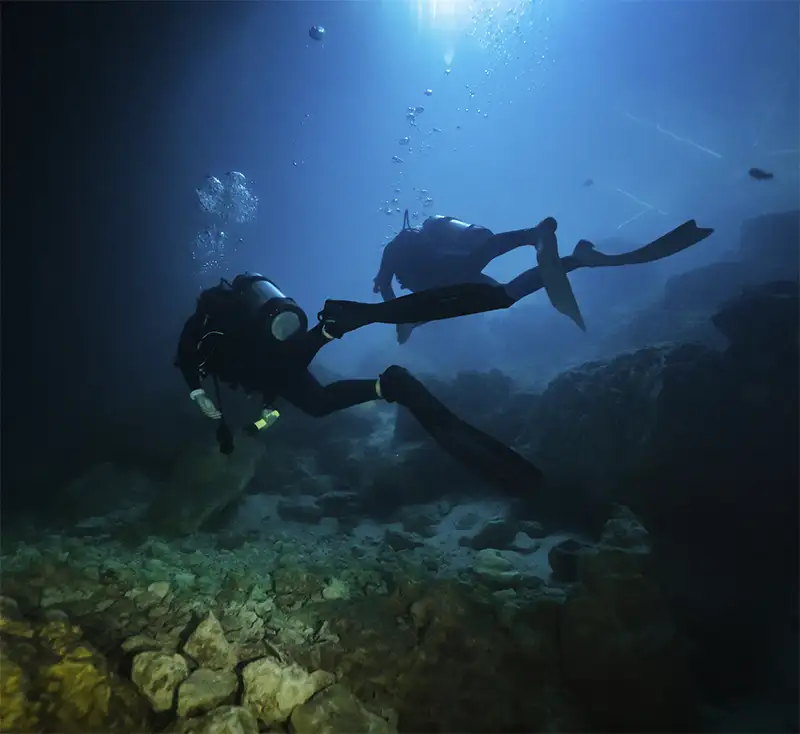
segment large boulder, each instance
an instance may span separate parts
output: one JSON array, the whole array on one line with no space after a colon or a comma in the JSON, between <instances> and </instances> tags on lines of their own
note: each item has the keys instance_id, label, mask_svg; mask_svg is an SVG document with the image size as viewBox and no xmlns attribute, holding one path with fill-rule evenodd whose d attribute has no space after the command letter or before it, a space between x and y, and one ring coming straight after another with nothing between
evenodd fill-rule
<instances>
[{"instance_id":1,"label":"large boulder","mask_svg":"<svg viewBox=\"0 0 800 734\"><path fill-rule=\"evenodd\" d=\"M254 477L257 466L264 454L264 443L258 439L240 433L235 439L235 449L232 454L222 454L215 440L206 442L200 447L194 447L186 452L173 470L172 477L162 493L151 505L148 514L148 526L157 532L166 535L180 536L195 533L213 518L238 500Z\"/></svg>"},{"instance_id":2,"label":"large boulder","mask_svg":"<svg viewBox=\"0 0 800 734\"><path fill-rule=\"evenodd\" d=\"M781 645L763 640L786 632L797 613L798 539L798 284L782 281L753 288L723 306L712 320L729 344L724 351L713 351L699 345L651 348L584 366L554 379L542 397L526 438L544 471L558 480L561 492L575 501L626 502L640 514L658 542L658 564L674 609L695 640L693 665L703 683L721 696L758 688L776 663L769 656ZM743 668L733 658L747 656L748 664Z\"/></svg>"},{"instance_id":3,"label":"large boulder","mask_svg":"<svg viewBox=\"0 0 800 734\"><path fill-rule=\"evenodd\" d=\"M795 210L768 214L746 220L742 225L738 256L749 265L753 273L754 283L791 278L796 279L800 270L800 210Z\"/></svg>"},{"instance_id":4,"label":"large boulder","mask_svg":"<svg viewBox=\"0 0 800 734\"><path fill-rule=\"evenodd\" d=\"M692 694L686 648L671 617L666 599L649 573L649 539L643 527L627 508L619 508L615 517L608 521L598 546L585 549L579 556L578 567L580 585L564 606L560 628L562 661L565 677L597 728L602 731L684 731L696 728L696 702Z\"/></svg>"},{"instance_id":5,"label":"large boulder","mask_svg":"<svg viewBox=\"0 0 800 734\"><path fill-rule=\"evenodd\" d=\"M604 339L604 350L641 348L662 342L697 341L716 345L717 340L709 319L726 301L738 297L744 289L777 280L797 280L800 270L800 210L770 214L746 220L741 225L739 245L731 250L727 259L688 270L670 277L665 284L662 297L627 320L622 320L621 327Z\"/></svg>"}]
</instances>

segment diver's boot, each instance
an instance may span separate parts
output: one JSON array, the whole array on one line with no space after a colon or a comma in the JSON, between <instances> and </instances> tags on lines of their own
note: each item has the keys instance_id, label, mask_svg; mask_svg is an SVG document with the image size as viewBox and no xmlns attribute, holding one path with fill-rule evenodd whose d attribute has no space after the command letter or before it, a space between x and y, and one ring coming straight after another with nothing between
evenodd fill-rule
<instances>
[{"instance_id":1,"label":"diver's boot","mask_svg":"<svg viewBox=\"0 0 800 734\"><path fill-rule=\"evenodd\" d=\"M334 337L339 338L344 334L373 323L410 324L447 319L473 314L508 308L515 303L502 286L485 283L468 283L420 291L384 302L370 303L336 300L327 300L323 309L317 316L324 323L326 332Z\"/></svg>"},{"instance_id":2,"label":"diver's boot","mask_svg":"<svg viewBox=\"0 0 800 734\"><path fill-rule=\"evenodd\" d=\"M380 377L375 391L388 402L395 402L407 409L437 444L454 458L477 475L514 496L526 495L538 487L542 476L539 469L517 452L496 439L461 420L427 390L423 384L404 368L392 365Z\"/></svg>"}]
</instances>

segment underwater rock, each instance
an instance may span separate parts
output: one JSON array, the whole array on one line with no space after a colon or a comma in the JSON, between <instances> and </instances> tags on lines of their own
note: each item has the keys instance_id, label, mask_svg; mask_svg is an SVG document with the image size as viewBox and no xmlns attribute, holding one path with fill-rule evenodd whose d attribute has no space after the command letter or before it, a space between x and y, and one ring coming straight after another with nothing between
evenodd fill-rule
<instances>
[{"instance_id":1,"label":"underwater rock","mask_svg":"<svg viewBox=\"0 0 800 734\"><path fill-rule=\"evenodd\" d=\"M392 550L397 551L411 550L423 546L422 542L414 538L412 535L394 530L386 529L383 540Z\"/></svg>"},{"instance_id":2,"label":"underwater rock","mask_svg":"<svg viewBox=\"0 0 800 734\"><path fill-rule=\"evenodd\" d=\"M573 539L567 539L553 546L549 552L548 559L553 580L562 583L574 583L578 581L579 567L579 558L588 545Z\"/></svg>"},{"instance_id":3,"label":"underwater rock","mask_svg":"<svg viewBox=\"0 0 800 734\"><path fill-rule=\"evenodd\" d=\"M40 623L22 619L10 620L4 616L0 637L0 730L8 732L29 732L54 731L76 734L87 732L139 732L147 729L148 706L131 683L123 680L110 671L106 660L83 637L81 629L63 620Z\"/></svg>"},{"instance_id":4,"label":"underwater rock","mask_svg":"<svg viewBox=\"0 0 800 734\"><path fill-rule=\"evenodd\" d=\"M436 533L435 526L438 524L439 520L431 514L419 512L414 512L403 515L402 522L403 528L405 532L418 535L425 538L433 537Z\"/></svg>"},{"instance_id":5,"label":"underwater rock","mask_svg":"<svg viewBox=\"0 0 800 734\"><path fill-rule=\"evenodd\" d=\"M752 282L751 272L745 263L734 261L713 263L671 276L664 285L664 292L660 307L674 311L680 311L686 313L697 311L708 316L726 300L740 291L747 284Z\"/></svg>"},{"instance_id":6,"label":"underwater rock","mask_svg":"<svg viewBox=\"0 0 800 734\"><path fill-rule=\"evenodd\" d=\"M790 211L767 214L746 220L742 223L738 254L752 272L755 282L765 282L774 280L797 279L800 268L800 248L798 244L800 229L800 210L795 209Z\"/></svg>"},{"instance_id":7,"label":"underwater rock","mask_svg":"<svg viewBox=\"0 0 800 734\"><path fill-rule=\"evenodd\" d=\"M121 468L110 462L105 462L94 466L62 488L56 496L57 509L62 521L103 515L119 508L121 504L130 504L144 500L149 500L155 490L152 482L139 472Z\"/></svg>"},{"instance_id":8,"label":"underwater rock","mask_svg":"<svg viewBox=\"0 0 800 734\"><path fill-rule=\"evenodd\" d=\"M4 650L0 648L0 731L7 732L33 732L39 730L38 705L32 691L31 680L20 665L10 658Z\"/></svg>"},{"instance_id":9,"label":"underwater rock","mask_svg":"<svg viewBox=\"0 0 800 734\"><path fill-rule=\"evenodd\" d=\"M150 651L137 654L133 659L131 678L140 691L147 697L155 712L163 712L171 710L174 700L175 692L178 687L189 675L189 667L185 658L181 654Z\"/></svg>"},{"instance_id":10,"label":"underwater rock","mask_svg":"<svg viewBox=\"0 0 800 734\"><path fill-rule=\"evenodd\" d=\"M351 590L349 584L341 579L335 577L330 579L327 584L322 590L322 598L329 601L334 600L350 599L351 595Z\"/></svg>"},{"instance_id":11,"label":"underwater rock","mask_svg":"<svg viewBox=\"0 0 800 734\"><path fill-rule=\"evenodd\" d=\"M509 549L517 534L517 524L505 518L494 518L486 521L480 529L473 535L459 540L460 545L472 548L478 551L491 548L501 550Z\"/></svg>"},{"instance_id":12,"label":"underwater rock","mask_svg":"<svg viewBox=\"0 0 800 734\"><path fill-rule=\"evenodd\" d=\"M127 653L136 653L148 651L158 651L162 647L159 641L146 635L133 635L122 642L121 649Z\"/></svg>"},{"instance_id":13,"label":"underwater rock","mask_svg":"<svg viewBox=\"0 0 800 734\"><path fill-rule=\"evenodd\" d=\"M534 552L541 547L541 541L533 539L525 533L519 532L515 537L512 543L510 544L509 549L521 554L529 554Z\"/></svg>"},{"instance_id":14,"label":"underwater rock","mask_svg":"<svg viewBox=\"0 0 800 734\"><path fill-rule=\"evenodd\" d=\"M273 577L276 602L280 608L285 609L303 605L313 598L318 598L325 585L324 578L318 574L301 567L292 565L280 568L275 570Z\"/></svg>"},{"instance_id":15,"label":"underwater rock","mask_svg":"<svg viewBox=\"0 0 800 734\"><path fill-rule=\"evenodd\" d=\"M749 289L736 298L725 303L712 319L713 324L728 340L732 346L758 353L774 351L775 347L782 344L791 344L796 337L800 295L797 280L773 282Z\"/></svg>"},{"instance_id":16,"label":"underwater rock","mask_svg":"<svg viewBox=\"0 0 800 734\"><path fill-rule=\"evenodd\" d=\"M238 685L238 678L233 671L224 670L220 671L204 668L200 668L191 673L189 677L181 683L178 690L177 709L179 716L185 717L207 712L223 704L233 703Z\"/></svg>"},{"instance_id":17,"label":"underwater rock","mask_svg":"<svg viewBox=\"0 0 800 734\"><path fill-rule=\"evenodd\" d=\"M343 732L363 734L394 734L398 731L384 719L366 709L361 702L347 688L340 684L335 684L317 693L304 703L296 707L291 713L290 722L293 734L339 734Z\"/></svg>"},{"instance_id":18,"label":"underwater rock","mask_svg":"<svg viewBox=\"0 0 800 734\"><path fill-rule=\"evenodd\" d=\"M170 482L148 509L148 522L160 533L171 536L189 535L199 531L203 525L238 499L254 476L256 468L264 454L265 448L263 443L243 434L237 434L235 451L229 455L222 454L215 439L198 450L194 448L184 453L174 468Z\"/></svg>"},{"instance_id":19,"label":"underwater rock","mask_svg":"<svg viewBox=\"0 0 800 734\"><path fill-rule=\"evenodd\" d=\"M242 671L244 686L243 705L251 711L261 723L268 725L285 722L295 707L304 703L316 693L335 682L335 676L325 671L319 670L309 673L296 663L283 663L271 658L262 658L246 665Z\"/></svg>"},{"instance_id":20,"label":"underwater rock","mask_svg":"<svg viewBox=\"0 0 800 734\"><path fill-rule=\"evenodd\" d=\"M511 562L500 554L496 549L488 548L479 551L472 569L478 578L494 588L514 588L522 582L522 575L516 570Z\"/></svg>"},{"instance_id":21,"label":"underwater rock","mask_svg":"<svg viewBox=\"0 0 800 734\"><path fill-rule=\"evenodd\" d=\"M563 669L567 680L598 728L619 731L691 730L694 714L686 650L674 624L664 597L655 582L645 574L649 548L646 544L633 545L625 538L625 547L615 547L602 543L591 549L584 549L578 556L580 582L577 593L568 599L562 612L560 634ZM621 520L635 520L630 513L621 511L608 528L606 542L618 534Z\"/></svg>"},{"instance_id":22,"label":"underwater rock","mask_svg":"<svg viewBox=\"0 0 800 734\"><path fill-rule=\"evenodd\" d=\"M329 491L317 497L317 503L321 509L324 517L334 517L341 520L346 519L357 518L361 513L362 505L359 493L350 491Z\"/></svg>"},{"instance_id":23,"label":"underwater rock","mask_svg":"<svg viewBox=\"0 0 800 734\"><path fill-rule=\"evenodd\" d=\"M317 524L323 518L323 511L312 496L299 498L280 500L277 505L277 512L281 519L289 521L311 524Z\"/></svg>"},{"instance_id":24,"label":"underwater rock","mask_svg":"<svg viewBox=\"0 0 800 734\"><path fill-rule=\"evenodd\" d=\"M627 549L638 549L644 553L649 553L651 548L650 535L637 516L627 507L623 505L615 505L610 519L606 521L601 534L600 542L605 545Z\"/></svg>"},{"instance_id":25,"label":"underwater rock","mask_svg":"<svg viewBox=\"0 0 800 734\"><path fill-rule=\"evenodd\" d=\"M215 670L231 670L237 663L236 653L226 638L221 624L212 611L208 613L189 636L183 648L183 652L194 660L199 666Z\"/></svg>"},{"instance_id":26,"label":"underwater rock","mask_svg":"<svg viewBox=\"0 0 800 734\"><path fill-rule=\"evenodd\" d=\"M222 706L205 715L180 722L175 730L177 734L258 734L259 730L257 719L247 709L237 706Z\"/></svg>"},{"instance_id":27,"label":"underwater rock","mask_svg":"<svg viewBox=\"0 0 800 734\"><path fill-rule=\"evenodd\" d=\"M457 519L454 526L459 530L469 530L476 526L482 517L477 512L468 512Z\"/></svg>"},{"instance_id":28,"label":"underwater rock","mask_svg":"<svg viewBox=\"0 0 800 734\"><path fill-rule=\"evenodd\" d=\"M544 527L540 522L529 520L520 520L517 524L518 531L524 533L531 538L536 539L545 537L547 534Z\"/></svg>"}]
</instances>

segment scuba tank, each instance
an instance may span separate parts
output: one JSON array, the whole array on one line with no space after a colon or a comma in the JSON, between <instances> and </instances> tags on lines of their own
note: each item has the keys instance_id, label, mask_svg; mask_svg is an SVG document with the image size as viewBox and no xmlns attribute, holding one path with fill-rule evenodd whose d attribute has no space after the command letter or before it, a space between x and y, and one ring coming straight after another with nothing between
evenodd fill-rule
<instances>
[{"instance_id":1,"label":"scuba tank","mask_svg":"<svg viewBox=\"0 0 800 734\"><path fill-rule=\"evenodd\" d=\"M308 326L308 317L294 300L286 296L271 280L257 273L238 274L231 284L231 290L236 295L239 308L244 307L245 318L256 326L259 333L267 337L270 342L283 342L299 334L306 333Z\"/></svg>"},{"instance_id":2,"label":"scuba tank","mask_svg":"<svg viewBox=\"0 0 800 734\"><path fill-rule=\"evenodd\" d=\"M222 335L229 329L241 336L261 337L270 346L275 346L307 331L308 325L307 316L294 300L286 296L272 281L257 273L247 273L236 276L232 283L222 279L219 285L202 292L200 299L200 306L209 318L219 323L223 331L209 332ZM225 419L217 375L213 373L218 407L224 414L217 427L217 439L221 453L230 454L234 449L233 434ZM245 435L255 435L260 431L271 426L279 418L279 412L272 410L244 429Z\"/></svg>"},{"instance_id":3,"label":"scuba tank","mask_svg":"<svg viewBox=\"0 0 800 734\"><path fill-rule=\"evenodd\" d=\"M455 218L439 215L434 215L425 220L422 226L422 230L425 234L446 245L451 245L458 241L462 234L473 226Z\"/></svg>"}]
</instances>

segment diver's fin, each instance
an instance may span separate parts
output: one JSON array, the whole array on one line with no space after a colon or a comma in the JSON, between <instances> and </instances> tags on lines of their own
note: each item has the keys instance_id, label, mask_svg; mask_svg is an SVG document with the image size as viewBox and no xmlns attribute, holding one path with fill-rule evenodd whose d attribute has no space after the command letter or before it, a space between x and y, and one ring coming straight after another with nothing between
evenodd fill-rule
<instances>
[{"instance_id":1,"label":"diver's fin","mask_svg":"<svg viewBox=\"0 0 800 734\"><path fill-rule=\"evenodd\" d=\"M567 272L562 261L559 257L556 243L554 239L551 243L545 243L537 247L537 261L540 275L546 292L550 301L554 308L574 321L584 332L586 327L573 291L567 276Z\"/></svg>"},{"instance_id":2,"label":"diver's fin","mask_svg":"<svg viewBox=\"0 0 800 734\"><path fill-rule=\"evenodd\" d=\"M540 470L517 452L496 439L466 423L456 416L426 389L423 384L401 366L391 366L381 375L380 382L384 398L391 402L396 402L408 409L420 424L440 447L480 477L516 496L536 488L542 477Z\"/></svg>"},{"instance_id":3,"label":"diver's fin","mask_svg":"<svg viewBox=\"0 0 800 734\"><path fill-rule=\"evenodd\" d=\"M384 302L369 303L335 300L327 300L323 309L318 316L325 324L328 333L337 337L366 325L376 323L399 324L417 324L423 322L454 318L459 316L486 312L510 307L514 302L506 293L502 286L485 283L466 283L420 291Z\"/></svg>"},{"instance_id":4,"label":"diver's fin","mask_svg":"<svg viewBox=\"0 0 800 734\"><path fill-rule=\"evenodd\" d=\"M611 255L597 251L591 243L584 241L579 242L572 255L584 266L589 267L606 267L653 262L671 256L696 244L710 236L714 232L714 228L701 228L697 226L696 221L691 219L657 239L631 252Z\"/></svg>"}]
</instances>

